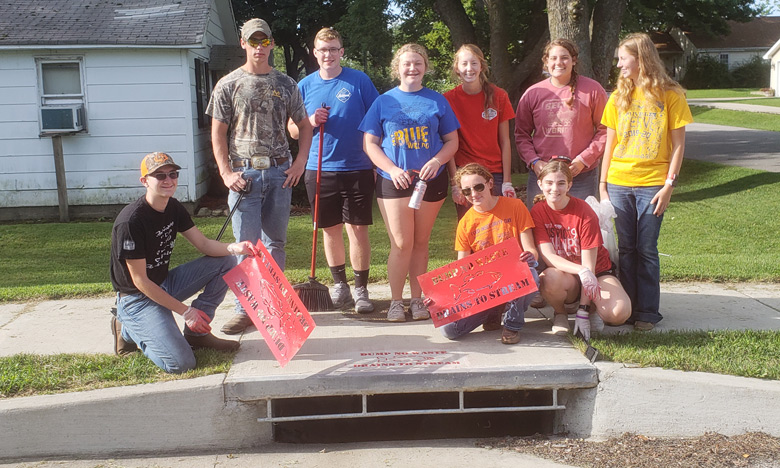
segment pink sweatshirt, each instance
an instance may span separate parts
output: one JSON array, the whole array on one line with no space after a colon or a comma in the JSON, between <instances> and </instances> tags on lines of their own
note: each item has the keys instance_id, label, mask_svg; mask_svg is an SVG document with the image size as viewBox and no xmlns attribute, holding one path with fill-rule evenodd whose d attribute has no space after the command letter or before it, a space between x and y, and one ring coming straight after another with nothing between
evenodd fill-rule
<instances>
[{"instance_id":1,"label":"pink sweatshirt","mask_svg":"<svg viewBox=\"0 0 780 468\"><path fill-rule=\"evenodd\" d=\"M527 165L538 158L547 162L554 156L566 156L573 159L577 158L590 170L598 166L598 162L603 155L606 139L606 127L600 122L607 99L606 93L599 83L587 77L578 76L575 91L576 95L572 108L565 103L571 96L569 85L558 89L546 79L530 87L519 101L516 113L515 130L515 140L518 152L521 158Z\"/></svg>"}]
</instances>

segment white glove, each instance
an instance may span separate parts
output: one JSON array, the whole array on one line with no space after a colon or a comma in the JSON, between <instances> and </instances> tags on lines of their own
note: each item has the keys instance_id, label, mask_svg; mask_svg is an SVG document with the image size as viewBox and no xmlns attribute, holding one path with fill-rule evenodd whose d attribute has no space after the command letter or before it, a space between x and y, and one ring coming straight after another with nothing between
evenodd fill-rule
<instances>
[{"instance_id":1,"label":"white glove","mask_svg":"<svg viewBox=\"0 0 780 468\"><path fill-rule=\"evenodd\" d=\"M588 298L594 301L598 299L600 292L600 288L597 277L593 273L591 270L584 266L578 273L580 279L583 287Z\"/></svg>"},{"instance_id":2,"label":"white glove","mask_svg":"<svg viewBox=\"0 0 780 468\"><path fill-rule=\"evenodd\" d=\"M253 256L258 254L258 250L251 242L247 241L241 242L228 244L227 249L229 253L235 256L248 255Z\"/></svg>"},{"instance_id":3,"label":"white glove","mask_svg":"<svg viewBox=\"0 0 780 468\"><path fill-rule=\"evenodd\" d=\"M590 338L590 329L589 314L586 310L578 309L575 318L575 323L573 333L576 336L579 331L586 342L589 342Z\"/></svg>"},{"instance_id":4,"label":"white glove","mask_svg":"<svg viewBox=\"0 0 780 468\"><path fill-rule=\"evenodd\" d=\"M502 192L503 196L510 198L516 198L516 193L514 188L511 182L503 182L502 185Z\"/></svg>"},{"instance_id":5,"label":"white glove","mask_svg":"<svg viewBox=\"0 0 780 468\"><path fill-rule=\"evenodd\" d=\"M209 324L211 320L206 313L201 310L189 306L187 310L182 314L188 328L194 332L199 333L208 333L212 330Z\"/></svg>"}]
</instances>

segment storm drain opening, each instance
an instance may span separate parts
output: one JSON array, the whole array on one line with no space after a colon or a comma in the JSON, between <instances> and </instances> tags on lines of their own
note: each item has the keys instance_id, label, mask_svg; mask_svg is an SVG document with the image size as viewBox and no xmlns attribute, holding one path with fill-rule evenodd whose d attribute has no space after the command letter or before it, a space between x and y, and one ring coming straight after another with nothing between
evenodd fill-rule
<instances>
[{"instance_id":1,"label":"storm drain opening","mask_svg":"<svg viewBox=\"0 0 780 468\"><path fill-rule=\"evenodd\" d=\"M278 442L301 443L330 443L364 441L428 439L434 438L520 436L536 434L553 434L555 412L566 408L557 402L557 389L545 390L467 391L359 395L273 399L268 401L268 416L258 420L273 423L273 439Z\"/></svg>"}]
</instances>

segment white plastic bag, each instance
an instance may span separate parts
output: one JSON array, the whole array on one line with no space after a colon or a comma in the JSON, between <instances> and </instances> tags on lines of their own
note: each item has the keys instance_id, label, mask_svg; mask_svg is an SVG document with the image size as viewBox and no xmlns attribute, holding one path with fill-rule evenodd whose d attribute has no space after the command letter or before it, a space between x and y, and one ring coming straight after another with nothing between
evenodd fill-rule
<instances>
[{"instance_id":1,"label":"white plastic bag","mask_svg":"<svg viewBox=\"0 0 780 468\"><path fill-rule=\"evenodd\" d=\"M613 219L617 216L614 208L609 200L603 200L599 203L594 196L590 196L585 200L598 216L599 224L605 247L607 248L611 260L615 265L619 264L618 248L614 231Z\"/></svg>"}]
</instances>

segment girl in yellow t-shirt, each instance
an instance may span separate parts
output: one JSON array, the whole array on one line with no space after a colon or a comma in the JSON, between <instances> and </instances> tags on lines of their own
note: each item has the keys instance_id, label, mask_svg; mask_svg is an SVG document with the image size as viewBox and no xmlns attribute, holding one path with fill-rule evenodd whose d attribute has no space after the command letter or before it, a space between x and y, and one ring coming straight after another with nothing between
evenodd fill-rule
<instances>
[{"instance_id":1,"label":"girl in yellow t-shirt","mask_svg":"<svg viewBox=\"0 0 780 468\"><path fill-rule=\"evenodd\" d=\"M607 128L607 137L599 187L601 199L611 201L617 213L616 225L619 251L619 278L631 301L632 314L628 321L639 330L649 330L663 318L659 311L660 293L660 266L657 245L663 215L669 203L683 159L685 138L685 126L693 121L682 87L668 76L652 40L644 32L628 35L620 44L618 52L620 74L617 87L607 102L602 119Z\"/></svg>"}]
</instances>

